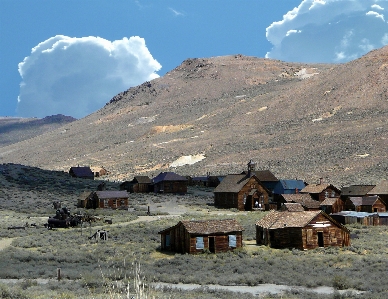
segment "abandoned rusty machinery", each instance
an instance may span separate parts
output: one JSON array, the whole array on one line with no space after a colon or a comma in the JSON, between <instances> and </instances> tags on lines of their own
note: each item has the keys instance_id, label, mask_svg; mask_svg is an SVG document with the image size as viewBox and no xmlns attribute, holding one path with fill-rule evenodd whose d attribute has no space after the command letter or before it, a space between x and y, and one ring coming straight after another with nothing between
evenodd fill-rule
<instances>
[{"instance_id":1,"label":"abandoned rusty machinery","mask_svg":"<svg viewBox=\"0 0 388 299\"><path fill-rule=\"evenodd\" d=\"M60 209L55 210L57 211L56 212L55 216L49 218L47 223L46 226L48 229L57 228L65 228L78 226L78 224L80 224L82 219L80 215L71 215L70 211L68 208L64 207Z\"/></svg>"}]
</instances>

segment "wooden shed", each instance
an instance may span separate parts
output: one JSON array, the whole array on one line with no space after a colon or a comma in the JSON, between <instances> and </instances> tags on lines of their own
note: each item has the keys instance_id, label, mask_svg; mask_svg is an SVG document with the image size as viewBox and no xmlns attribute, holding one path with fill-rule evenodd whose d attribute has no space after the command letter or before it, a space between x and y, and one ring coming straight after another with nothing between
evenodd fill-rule
<instances>
[{"instance_id":1,"label":"wooden shed","mask_svg":"<svg viewBox=\"0 0 388 299\"><path fill-rule=\"evenodd\" d=\"M69 171L69 173L72 177L90 179L94 180L94 174L90 167L86 166L78 166L74 167L71 167Z\"/></svg>"},{"instance_id":2,"label":"wooden shed","mask_svg":"<svg viewBox=\"0 0 388 299\"><path fill-rule=\"evenodd\" d=\"M151 191L152 191L152 180L147 176L136 176L130 181L126 181L120 184L120 190L125 190L131 193L147 193Z\"/></svg>"},{"instance_id":3,"label":"wooden shed","mask_svg":"<svg viewBox=\"0 0 388 299\"><path fill-rule=\"evenodd\" d=\"M312 249L319 247L340 246L350 246L350 235L349 230L322 211L306 211L302 212L272 211L256 223L256 243L259 245L266 245L275 248L295 248L303 250Z\"/></svg>"},{"instance_id":4,"label":"wooden shed","mask_svg":"<svg viewBox=\"0 0 388 299\"><path fill-rule=\"evenodd\" d=\"M186 194L187 192L187 188L188 182L187 178L184 177L177 174L173 172L161 172L161 173L152 179L154 193L169 193Z\"/></svg>"},{"instance_id":5,"label":"wooden shed","mask_svg":"<svg viewBox=\"0 0 388 299\"><path fill-rule=\"evenodd\" d=\"M344 210L348 211L365 212L369 213L376 212L386 212L386 207L382 200L381 200L379 196L375 195L374 196L354 197L349 197L345 202L344 206Z\"/></svg>"},{"instance_id":6,"label":"wooden shed","mask_svg":"<svg viewBox=\"0 0 388 299\"><path fill-rule=\"evenodd\" d=\"M208 250L209 252L216 253L230 251L242 247L242 237L243 227L234 219L225 219L223 220L209 220L187 221L181 221L176 225L159 232L161 236L161 250L171 251L179 253L185 253L194 254L203 252Z\"/></svg>"},{"instance_id":7,"label":"wooden shed","mask_svg":"<svg viewBox=\"0 0 388 299\"><path fill-rule=\"evenodd\" d=\"M94 208L92 209L100 208L123 209L128 209L128 202L129 196L127 191L92 191L82 204L81 201L81 207L88 208Z\"/></svg>"},{"instance_id":8,"label":"wooden shed","mask_svg":"<svg viewBox=\"0 0 388 299\"><path fill-rule=\"evenodd\" d=\"M93 172L95 177L99 177L101 176L108 175L109 173L109 171L103 167L94 166L92 167L91 168L92 172Z\"/></svg>"}]
</instances>

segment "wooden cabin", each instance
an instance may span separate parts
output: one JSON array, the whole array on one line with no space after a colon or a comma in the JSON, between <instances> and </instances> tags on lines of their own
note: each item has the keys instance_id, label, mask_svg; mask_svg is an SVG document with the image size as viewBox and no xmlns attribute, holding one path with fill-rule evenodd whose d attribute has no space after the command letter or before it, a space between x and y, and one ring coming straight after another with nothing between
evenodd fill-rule
<instances>
[{"instance_id":1,"label":"wooden cabin","mask_svg":"<svg viewBox=\"0 0 388 299\"><path fill-rule=\"evenodd\" d=\"M386 212L386 207L382 200L381 200L379 196L375 195L374 196L354 197L350 197L345 201L344 208L345 211L368 212L366 213L379 212Z\"/></svg>"},{"instance_id":2,"label":"wooden cabin","mask_svg":"<svg viewBox=\"0 0 388 299\"><path fill-rule=\"evenodd\" d=\"M99 167L96 166L92 167L91 168L91 169L95 177L97 177L104 176L109 174L108 170L103 167Z\"/></svg>"},{"instance_id":3,"label":"wooden cabin","mask_svg":"<svg viewBox=\"0 0 388 299\"><path fill-rule=\"evenodd\" d=\"M90 179L94 180L94 174L89 166L77 166L75 167L71 167L69 171L69 173L72 177L81 178Z\"/></svg>"},{"instance_id":4,"label":"wooden cabin","mask_svg":"<svg viewBox=\"0 0 388 299\"><path fill-rule=\"evenodd\" d=\"M312 199L310 195L311 194L304 194L298 193L294 194L284 194L278 195L277 201L278 209L281 210L283 205L287 203L297 203L301 205L305 211L320 210L320 203L317 201Z\"/></svg>"},{"instance_id":5,"label":"wooden cabin","mask_svg":"<svg viewBox=\"0 0 388 299\"><path fill-rule=\"evenodd\" d=\"M321 180L319 184L310 184L305 187L301 190L300 189L300 193L306 193L310 194L313 200L318 200L316 201L322 202L327 198L333 198L340 197L341 193L341 191L337 188L331 184L326 184Z\"/></svg>"},{"instance_id":6,"label":"wooden cabin","mask_svg":"<svg viewBox=\"0 0 388 299\"><path fill-rule=\"evenodd\" d=\"M187 192L187 188L188 182L187 178L184 177L177 174L173 172L161 172L160 174L155 177L152 181L153 185L153 191L156 193L169 193L186 194Z\"/></svg>"},{"instance_id":7,"label":"wooden cabin","mask_svg":"<svg viewBox=\"0 0 388 299\"><path fill-rule=\"evenodd\" d=\"M97 208L123 209L127 209L128 207L129 196L127 191L93 191L84 201L79 202L79 207L96 209Z\"/></svg>"},{"instance_id":8,"label":"wooden cabin","mask_svg":"<svg viewBox=\"0 0 388 299\"><path fill-rule=\"evenodd\" d=\"M331 197L327 198L320 204L320 205L321 210L328 214L341 212L342 211L344 210L344 204L343 200L339 197L329 198Z\"/></svg>"},{"instance_id":9,"label":"wooden cabin","mask_svg":"<svg viewBox=\"0 0 388 299\"><path fill-rule=\"evenodd\" d=\"M133 180L129 181L126 181L120 184L120 190L126 190L127 192L134 193L147 193L152 191L152 180L147 176L135 176Z\"/></svg>"},{"instance_id":10,"label":"wooden cabin","mask_svg":"<svg viewBox=\"0 0 388 299\"><path fill-rule=\"evenodd\" d=\"M161 236L161 250L182 253L196 254L206 251L216 253L230 251L242 247L242 233L244 229L242 227L235 219L227 219L223 220L209 220L187 221L181 221L176 225L159 232Z\"/></svg>"},{"instance_id":11,"label":"wooden cabin","mask_svg":"<svg viewBox=\"0 0 388 299\"><path fill-rule=\"evenodd\" d=\"M256 245L266 245L275 248L295 248L303 250L312 249L319 247L337 246L341 247L350 245L350 235L349 230L322 211L306 211L302 212L272 211L256 223Z\"/></svg>"}]
</instances>

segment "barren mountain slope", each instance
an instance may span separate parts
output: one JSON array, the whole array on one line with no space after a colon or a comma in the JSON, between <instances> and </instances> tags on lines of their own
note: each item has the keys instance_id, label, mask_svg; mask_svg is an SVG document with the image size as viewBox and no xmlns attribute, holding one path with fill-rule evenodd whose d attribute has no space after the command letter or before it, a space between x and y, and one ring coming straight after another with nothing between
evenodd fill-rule
<instances>
[{"instance_id":1,"label":"barren mountain slope","mask_svg":"<svg viewBox=\"0 0 388 299\"><path fill-rule=\"evenodd\" d=\"M67 171L73 165L97 165L106 167L112 172L110 179L125 180L139 174L155 175L166 170L188 175L221 174L240 172L245 169L248 160L255 160L259 169L269 169L280 178L298 178L315 183L320 176L337 185L355 183L376 183L387 177L388 165L385 152L387 145L387 70L384 64L388 64L387 48L382 48L350 63L339 65L310 65L284 62L238 55L205 59L189 59L164 76L118 94L102 109L80 120L71 123L59 129L26 141L0 149L0 162L5 163L11 162L51 169ZM172 163L183 156L183 161L199 161L194 164L170 167Z\"/></svg>"},{"instance_id":2,"label":"barren mountain slope","mask_svg":"<svg viewBox=\"0 0 388 299\"><path fill-rule=\"evenodd\" d=\"M67 116L61 115L54 115L52 116L48 116L42 119L32 118L3 117L0 117L0 147L9 145L20 141L29 139L36 136L44 133L58 128L65 124L69 123L76 120L75 118Z\"/></svg>"}]
</instances>

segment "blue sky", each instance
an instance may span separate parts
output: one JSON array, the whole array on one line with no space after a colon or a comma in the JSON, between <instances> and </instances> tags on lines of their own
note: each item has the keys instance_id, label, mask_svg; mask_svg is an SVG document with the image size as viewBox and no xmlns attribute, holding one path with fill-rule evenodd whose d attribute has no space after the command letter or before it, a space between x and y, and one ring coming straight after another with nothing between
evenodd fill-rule
<instances>
[{"instance_id":1,"label":"blue sky","mask_svg":"<svg viewBox=\"0 0 388 299\"><path fill-rule=\"evenodd\" d=\"M181 0L148 1L118 0L0 0L0 116L42 117L59 113L81 118L103 107L114 95L131 87L165 74L179 65L186 59L238 54L297 62L324 62L341 63L357 58L371 50L388 44L388 17L384 16L388 8L388 0L227 0L199 0L195 1Z\"/></svg>"}]
</instances>

